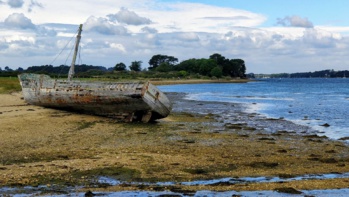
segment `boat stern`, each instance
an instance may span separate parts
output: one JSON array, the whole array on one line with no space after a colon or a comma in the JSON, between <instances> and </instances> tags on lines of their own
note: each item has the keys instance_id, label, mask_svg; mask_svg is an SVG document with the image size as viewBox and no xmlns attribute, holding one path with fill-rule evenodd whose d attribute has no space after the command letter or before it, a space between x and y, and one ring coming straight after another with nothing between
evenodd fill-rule
<instances>
[{"instance_id":1,"label":"boat stern","mask_svg":"<svg viewBox=\"0 0 349 197\"><path fill-rule=\"evenodd\" d=\"M167 117L170 113L172 109L172 104L166 95L155 86L149 82L146 82L142 90L142 95L144 102L146 102L150 107L153 112L152 119L158 119Z\"/></svg>"}]
</instances>

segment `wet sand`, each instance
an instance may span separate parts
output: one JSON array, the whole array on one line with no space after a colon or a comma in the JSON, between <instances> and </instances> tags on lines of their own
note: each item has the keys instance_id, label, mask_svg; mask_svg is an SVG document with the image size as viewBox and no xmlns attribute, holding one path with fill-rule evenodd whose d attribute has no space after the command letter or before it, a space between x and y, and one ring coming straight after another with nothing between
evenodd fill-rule
<instances>
[{"instance_id":1,"label":"wet sand","mask_svg":"<svg viewBox=\"0 0 349 197\"><path fill-rule=\"evenodd\" d=\"M20 92L12 94L0 94L0 186L18 186L59 185L63 187L83 185L82 191L172 190L181 191L197 191L201 190L222 191L242 191L275 190L279 188L291 188L301 190L348 188L349 178L338 178L322 180L303 180L286 182L226 184L206 185L185 185L179 184L169 187L142 186L133 184L122 184L114 186L96 184L96 176L106 176L129 182L150 182L166 181L177 182L223 178L256 177L264 176L271 177L292 177L310 174L349 173L349 146L341 141L335 141L317 136L315 132L283 120L266 119L258 115L243 112L245 105L188 101L182 99L184 95L172 93L168 95L174 102L174 110L170 116L153 124L135 124L117 123L111 119L27 105L21 98Z\"/></svg>"}]
</instances>

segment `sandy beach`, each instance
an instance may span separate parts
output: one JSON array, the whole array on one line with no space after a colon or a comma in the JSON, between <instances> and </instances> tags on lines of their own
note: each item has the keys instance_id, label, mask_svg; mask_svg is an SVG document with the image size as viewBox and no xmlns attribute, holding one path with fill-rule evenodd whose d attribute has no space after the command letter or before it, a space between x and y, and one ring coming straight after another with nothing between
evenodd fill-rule
<instances>
[{"instance_id":1,"label":"sandy beach","mask_svg":"<svg viewBox=\"0 0 349 197\"><path fill-rule=\"evenodd\" d=\"M272 133L253 127L248 124L234 123L233 119L229 124L221 122L222 114L217 114L209 107L216 108L218 104L223 108L235 109L235 117L252 117L257 115L243 113L239 107L231 104L222 104L188 101L183 100L181 95L173 94L168 95L174 102L174 112L168 117L152 124L136 124L117 123L112 119L45 108L26 104L19 93L0 94L0 186L20 186L57 185L65 186L82 185L81 191L99 191L154 190L154 185L142 186L131 184L107 185L99 186L94 183L97 176L113 177L118 180L130 182L134 181L151 183L161 181L179 182L183 181L206 180L231 177L237 178L248 177L294 177L312 174L345 173L349 172L349 146L341 141L335 141L315 135L301 135L280 130ZM279 188L291 188L301 190L348 188L349 178L335 178L331 179L298 180L287 182L263 182L232 184L200 185L179 185L156 188L160 190L170 190L174 188L185 191L209 190L214 191L244 191L275 190ZM278 120L262 119L279 125ZM195 108L205 109L198 113Z\"/></svg>"}]
</instances>

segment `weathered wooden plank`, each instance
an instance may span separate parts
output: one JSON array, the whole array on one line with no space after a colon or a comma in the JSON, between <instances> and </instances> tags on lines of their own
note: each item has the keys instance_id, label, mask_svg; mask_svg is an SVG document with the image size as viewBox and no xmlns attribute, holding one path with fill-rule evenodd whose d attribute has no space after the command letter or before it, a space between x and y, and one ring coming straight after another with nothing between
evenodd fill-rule
<instances>
[{"instance_id":1,"label":"weathered wooden plank","mask_svg":"<svg viewBox=\"0 0 349 197\"><path fill-rule=\"evenodd\" d=\"M172 105L166 95L153 85L148 82L85 82L74 80L70 81L66 80L51 79L49 76L45 75L30 74L26 73L18 76L21 84L24 98L27 103L47 107L65 109L98 115L112 117L119 119L121 114L128 114L123 119L128 122L134 120L146 122L157 119L166 117L170 113Z\"/></svg>"}]
</instances>

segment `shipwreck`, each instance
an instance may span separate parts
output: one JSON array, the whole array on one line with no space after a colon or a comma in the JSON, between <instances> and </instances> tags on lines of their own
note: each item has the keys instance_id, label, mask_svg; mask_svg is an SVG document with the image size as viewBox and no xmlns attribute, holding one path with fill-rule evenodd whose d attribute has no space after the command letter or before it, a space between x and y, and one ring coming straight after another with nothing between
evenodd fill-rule
<instances>
[{"instance_id":1,"label":"shipwreck","mask_svg":"<svg viewBox=\"0 0 349 197\"><path fill-rule=\"evenodd\" d=\"M119 121L128 122L132 122L136 121L147 122L167 117L171 111L172 105L166 95L155 86L149 82L106 82L84 81L73 79L75 63L81 37L82 25L80 25L75 44L75 49L73 58L68 75L68 79L54 79L47 75L28 73L23 73L18 76L22 89L24 100L28 103L34 105L77 112L109 117L114 118Z\"/></svg>"}]
</instances>

